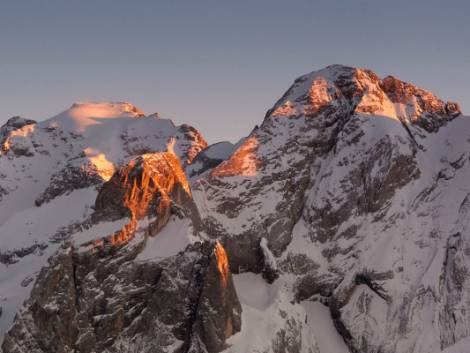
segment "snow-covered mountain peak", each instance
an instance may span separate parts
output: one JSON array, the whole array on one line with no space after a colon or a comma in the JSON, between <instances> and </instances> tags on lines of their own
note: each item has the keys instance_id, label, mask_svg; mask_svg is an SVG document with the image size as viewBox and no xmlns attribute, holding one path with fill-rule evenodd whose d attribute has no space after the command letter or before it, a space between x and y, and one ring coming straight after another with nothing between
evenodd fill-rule
<instances>
[{"instance_id":1,"label":"snow-covered mountain peak","mask_svg":"<svg viewBox=\"0 0 470 353\"><path fill-rule=\"evenodd\" d=\"M145 117L144 112L130 103L126 102L79 102L73 104L70 108L59 114L41 123L41 125L53 128L60 127L65 130L70 130L81 133L86 131L89 126L102 124L104 119L135 118Z\"/></svg>"},{"instance_id":2,"label":"snow-covered mountain peak","mask_svg":"<svg viewBox=\"0 0 470 353\"><path fill-rule=\"evenodd\" d=\"M393 77L380 78L372 71L335 65L300 77L268 113L262 124L250 134L228 159L213 169L209 176L193 186L193 196L199 206L203 227L208 235L222 240L234 270L261 272L267 280L289 288L300 305L317 301L328 306L337 332L342 336L349 352L423 353L437 352L469 336L469 313L460 309L468 303L469 246L468 219L470 192L467 180L470 173L468 152L470 120L462 116L457 104L444 102L431 93ZM240 351L272 351L251 346ZM247 332L244 341L253 342L254 338Z\"/></svg>"},{"instance_id":3,"label":"snow-covered mountain peak","mask_svg":"<svg viewBox=\"0 0 470 353\"><path fill-rule=\"evenodd\" d=\"M145 114L141 110L131 103L124 101L121 102L117 101L91 101L87 102L77 102L73 103L70 109L74 109L79 110L86 112L95 111L103 111L97 114L103 114L103 112L109 111L117 112L122 114L127 113L131 113L135 115L141 115ZM102 115L96 115L98 117ZM97 113L92 113L93 115Z\"/></svg>"},{"instance_id":4,"label":"snow-covered mountain peak","mask_svg":"<svg viewBox=\"0 0 470 353\"><path fill-rule=\"evenodd\" d=\"M445 102L429 92L391 76L381 79L377 74L370 70L338 65L332 65L299 77L268 114L275 116L298 116L303 115L312 117L323 111L332 111L340 107L345 110L362 114L382 116L419 125L429 131L435 131L442 125L453 118L461 114L459 104L452 102Z\"/></svg>"}]
</instances>

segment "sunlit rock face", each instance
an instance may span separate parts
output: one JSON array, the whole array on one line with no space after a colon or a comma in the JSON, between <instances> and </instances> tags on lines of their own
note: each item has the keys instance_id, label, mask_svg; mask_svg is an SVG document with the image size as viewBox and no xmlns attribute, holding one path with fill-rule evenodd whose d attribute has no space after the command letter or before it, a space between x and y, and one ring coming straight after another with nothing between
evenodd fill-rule
<instances>
[{"instance_id":1,"label":"sunlit rock face","mask_svg":"<svg viewBox=\"0 0 470 353\"><path fill-rule=\"evenodd\" d=\"M382 78L369 70L334 65L298 78L267 113L262 124L236 145L226 143L207 146L195 128L177 127L155 115L146 117L127 103L78 104L65 114L41 123L29 124L11 132L32 155L15 156L11 149L1 153L1 186L6 192L0 206L0 263L5 263L0 279L1 330L7 331L2 352L77 352L286 353L464 353L470 339L469 284L470 154L470 120L461 114L457 103L445 102L429 92L393 77ZM60 147L44 149L37 134L44 134ZM18 180L14 184L9 166L21 164ZM9 197L28 194L22 199L5 206ZM57 175L63 175L64 187L55 187ZM37 170L37 183L25 176ZM75 154L75 141L81 141L80 154ZM63 146L69 156L62 163ZM45 161L54 157L54 168Z\"/></svg>"},{"instance_id":2,"label":"sunlit rock face","mask_svg":"<svg viewBox=\"0 0 470 353\"><path fill-rule=\"evenodd\" d=\"M95 211L92 217L93 224L105 220L115 221L126 217L130 219L129 223L124 226L121 232L117 233L112 240L116 244L129 241L129 237L133 237L137 227L137 222L145 218L154 219L149 226L149 235L155 235L166 225L172 214L179 213L192 219L195 227L199 224L197 210L193 202L189 185L179 159L171 148L171 151L149 154L145 154L138 157L119 169L109 181L105 183L98 194L95 204Z\"/></svg>"},{"instance_id":3,"label":"sunlit rock face","mask_svg":"<svg viewBox=\"0 0 470 353\"><path fill-rule=\"evenodd\" d=\"M98 194L95 204L96 217L115 219L126 217L139 219L156 212L165 207L170 207L171 197L181 204L185 201L191 199L190 188L178 158L173 152L159 152L161 153L145 154L138 157L119 169L109 181L105 183Z\"/></svg>"}]
</instances>

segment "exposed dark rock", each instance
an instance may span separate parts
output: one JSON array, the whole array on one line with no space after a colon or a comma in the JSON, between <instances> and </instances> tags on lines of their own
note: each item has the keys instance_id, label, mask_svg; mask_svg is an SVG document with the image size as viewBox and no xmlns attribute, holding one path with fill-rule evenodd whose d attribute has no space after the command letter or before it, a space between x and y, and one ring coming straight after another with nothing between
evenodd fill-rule
<instances>
[{"instance_id":1,"label":"exposed dark rock","mask_svg":"<svg viewBox=\"0 0 470 353\"><path fill-rule=\"evenodd\" d=\"M35 201L35 205L39 207L44 203L49 202L59 196L65 195L75 190L91 187L95 187L97 188L104 183L103 176L100 175L100 171L91 163L84 163L79 166L76 166L69 164L52 176L49 185Z\"/></svg>"},{"instance_id":2,"label":"exposed dark rock","mask_svg":"<svg viewBox=\"0 0 470 353\"><path fill-rule=\"evenodd\" d=\"M13 264L17 262L22 258L26 256L34 253L40 256L42 255L42 251L46 249L48 245L44 243L36 243L28 247L18 249L3 251L0 250L0 263L7 265Z\"/></svg>"},{"instance_id":3,"label":"exposed dark rock","mask_svg":"<svg viewBox=\"0 0 470 353\"><path fill-rule=\"evenodd\" d=\"M23 312L7 335L3 347L4 352L22 352L26 349L31 352L76 352L87 353L95 351L106 352L140 351L145 352L164 351L185 352L200 343L206 352L218 352L225 347L225 339L240 330L240 306L233 285L225 251L219 243L197 244L177 255L159 262L135 262L140 246L122 248L114 253L98 251L90 253L67 247L52 259L49 267L42 270L37 282Z\"/></svg>"}]
</instances>

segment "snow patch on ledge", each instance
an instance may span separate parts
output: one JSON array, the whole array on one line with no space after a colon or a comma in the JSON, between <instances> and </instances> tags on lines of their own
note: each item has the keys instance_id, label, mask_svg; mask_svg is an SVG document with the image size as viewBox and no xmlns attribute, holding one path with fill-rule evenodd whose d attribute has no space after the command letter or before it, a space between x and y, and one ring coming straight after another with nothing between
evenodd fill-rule
<instances>
[{"instance_id":1,"label":"snow patch on ledge","mask_svg":"<svg viewBox=\"0 0 470 353\"><path fill-rule=\"evenodd\" d=\"M328 308L317 302L305 302L297 305L292 302L290 288L283 277L269 285L260 275L250 273L233 275L234 284L242 307L242 330L227 340L228 348L223 352L230 353L259 352L269 351L277 337L276 333L283 329L289 331L290 327L287 321L290 317L300 324L302 340L300 351L305 352L310 351L324 353L350 353L342 338L335 329Z\"/></svg>"}]
</instances>

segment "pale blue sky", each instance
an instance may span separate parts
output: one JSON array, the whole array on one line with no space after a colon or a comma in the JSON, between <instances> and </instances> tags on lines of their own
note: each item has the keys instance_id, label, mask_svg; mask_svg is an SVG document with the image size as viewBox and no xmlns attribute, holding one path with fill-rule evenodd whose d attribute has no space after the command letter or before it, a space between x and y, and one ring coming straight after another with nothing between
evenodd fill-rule
<instances>
[{"instance_id":1,"label":"pale blue sky","mask_svg":"<svg viewBox=\"0 0 470 353\"><path fill-rule=\"evenodd\" d=\"M382 76L391 74L429 89L442 98L459 101L467 113L470 109L470 2L454 0L385 1L353 0L346 1L244 0L233 1L85 0L76 1L60 0L0 0L0 124L13 115L42 120L63 111L75 101L100 100L127 100L149 113L156 111L178 123L187 122L199 129L210 142L226 139L234 141L250 132L253 126L261 122L265 112L284 92L297 76L334 63L370 68Z\"/></svg>"}]
</instances>

